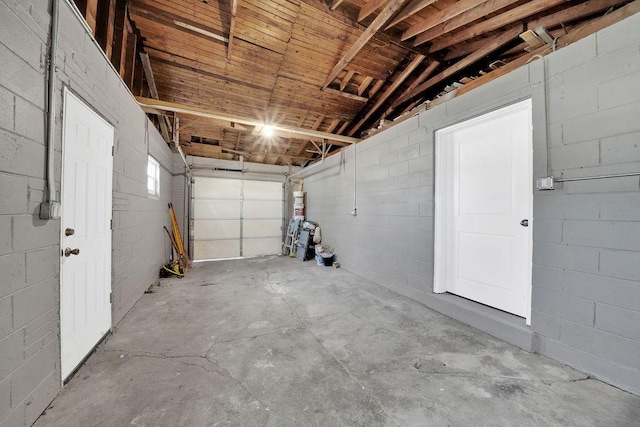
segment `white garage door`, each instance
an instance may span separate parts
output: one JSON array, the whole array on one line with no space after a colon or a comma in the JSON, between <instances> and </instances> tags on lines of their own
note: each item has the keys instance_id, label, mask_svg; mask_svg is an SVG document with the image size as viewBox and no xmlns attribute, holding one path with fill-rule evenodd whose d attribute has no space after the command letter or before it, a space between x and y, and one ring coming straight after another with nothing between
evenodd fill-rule
<instances>
[{"instance_id":1,"label":"white garage door","mask_svg":"<svg viewBox=\"0 0 640 427\"><path fill-rule=\"evenodd\" d=\"M200 260L277 254L281 253L282 235L281 229L283 216L282 207L283 199L282 182L257 181L202 177L196 177L194 184L194 260Z\"/></svg>"}]
</instances>

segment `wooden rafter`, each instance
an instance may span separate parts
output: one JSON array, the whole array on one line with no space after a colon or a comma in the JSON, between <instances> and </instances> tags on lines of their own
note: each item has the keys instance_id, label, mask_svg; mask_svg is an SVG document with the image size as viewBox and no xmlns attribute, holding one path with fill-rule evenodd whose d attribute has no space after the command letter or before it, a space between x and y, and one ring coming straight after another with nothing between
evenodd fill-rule
<instances>
[{"instance_id":1,"label":"wooden rafter","mask_svg":"<svg viewBox=\"0 0 640 427\"><path fill-rule=\"evenodd\" d=\"M414 15L423 9L429 6L438 0L420 0L410 4L406 7L386 26L385 31L393 27L399 23Z\"/></svg>"},{"instance_id":2,"label":"wooden rafter","mask_svg":"<svg viewBox=\"0 0 640 427\"><path fill-rule=\"evenodd\" d=\"M344 1L342 0L333 0L331 4L330 8L332 11L336 10L339 5Z\"/></svg>"},{"instance_id":3,"label":"wooden rafter","mask_svg":"<svg viewBox=\"0 0 640 427\"><path fill-rule=\"evenodd\" d=\"M422 72L404 92L399 96L402 97L407 94L412 92L415 88L426 80L435 70L440 64L438 61L431 61L428 65Z\"/></svg>"},{"instance_id":4,"label":"wooden rafter","mask_svg":"<svg viewBox=\"0 0 640 427\"><path fill-rule=\"evenodd\" d=\"M141 52L140 57L145 75L148 85L150 94L153 99L159 100L159 96L156 84L148 54ZM171 142L168 122L168 118L164 116L159 117L160 129L164 139L167 143Z\"/></svg>"},{"instance_id":5,"label":"wooden rafter","mask_svg":"<svg viewBox=\"0 0 640 427\"><path fill-rule=\"evenodd\" d=\"M490 0L457 16L439 24L417 35L412 46L418 46L443 35L451 32L461 27L486 16L492 13L493 11L502 9L515 3L520 0Z\"/></svg>"},{"instance_id":6,"label":"wooden rafter","mask_svg":"<svg viewBox=\"0 0 640 427\"><path fill-rule=\"evenodd\" d=\"M534 29L539 26L550 28L557 26L564 23L569 22L592 15L623 3L627 3L629 0L590 0L572 7L565 8L555 13L527 22L527 28Z\"/></svg>"},{"instance_id":7,"label":"wooden rafter","mask_svg":"<svg viewBox=\"0 0 640 427\"><path fill-rule=\"evenodd\" d=\"M450 37L434 42L431 48L431 52L435 52L481 35L488 32L521 20L527 17L546 9L566 3L566 0L533 0L529 2L489 19L455 33Z\"/></svg>"},{"instance_id":8,"label":"wooden rafter","mask_svg":"<svg viewBox=\"0 0 640 427\"><path fill-rule=\"evenodd\" d=\"M324 90L330 93L334 93L343 97L354 100L360 102L368 102L369 98L347 92L341 91L335 89L329 88L327 88Z\"/></svg>"},{"instance_id":9,"label":"wooden rafter","mask_svg":"<svg viewBox=\"0 0 640 427\"><path fill-rule=\"evenodd\" d=\"M200 108L187 105L140 97L135 98L144 110L169 111L190 115L206 117L243 124L250 126L264 126L264 123L250 118L232 117ZM351 144L359 141L360 139L313 130L282 125L272 125L275 131L280 131L292 134L325 139Z\"/></svg>"},{"instance_id":10,"label":"wooden rafter","mask_svg":"<svg viewBox=\"0 0 640 427\"><path fill-rule=\"evenodd\" d=\"M355 71L353 70L347 70L347 71L340 84L340 91L343 91L349 82L353 77L355 73Z\"/></svg>"},{"instance_id":11,"label":"wooden rafter","mask_svg":"<svg viewBox=\"0 0 640 427\"><path fill-rule=\"evenodd\" d=\"M370 98L374 96L382 86L384 84L385 80L379 79L381 80L376 81L372 87L369 92L369 96Z\"/></svg>"},{"instance_id":12,"label":"wooden rafter","mask_svg":"<svg viewBox=\"0 0 640 427\"><path fill-rule=\"evenodd\" d=\"M358 16L357 21L360 22L365 19L379 8L390 0L369 0L365 5L361 7Z\"/></svg>"},{"instance_id":13,"label":"wooden rafter","mask_svg":"<svg viewBox=\"0 0 640 427\"><path fill-rule=\"evenodd\" d=\"M347 135L351 136L372 116L393 93L426 57L423 55L417 55L411 62L398 76L379 98L376 102L368 111L365 115L350 131Z\"/></svg>"},{"instance_id":14,"label":"wooden rafter","mask_svg":"<svg viewBox=\"0 0 640 427\"><path fill-rule=\"evenodd\" d=\"M523 24L506 31L498 37L493 38L491 42L487 44L482 48L464 58L460 61L449 67L417 87L412 91L398 98L393 105L395 109L401 104L421 94L428 89L449 77L481 59L515 38L523 31Z\"/></svg>"},{"instance_id":15,"label":"wooden rafter","mask_svg":"<svg viewBox=\"0 0 640 427\"><path fill-rule=\"evenodd\" d=\"M235 24L238 4L238 0L230 0L230 25L228 38L227 53L227 59L230 59L231 54L234 35Z\"/></svg>"},{"instance_id":16,"label":"wooden rafter","mask_svg":"<svg viewBox=\"0 0 640 427\"><path fill-rule=\"evenodd\" d=\"M452 3L452 5L434 14L405 30L402 36L402 40L405 40L425 31L443 22L453 18L485 2L487 0L463 0Z\"/></svg>"},{"instance_id":17,"label":"wooden rafter","mask_svg":"<svg viewBox=\"0 0 640 427\"><path fill-rule=\"evenodd\" d=\"M322 89L326 89L329 85L366 44L386 22L402 5L407 0L391 0L374 20L371 24L361 35L356 42L352 45L338 62L333 69L323 85Z\"/></svg>"},{"instance_id":18,"label":"wooden rafter","mask_svg":"<svg viewBox=\"0 0 640 427\"><path fill-rule=\"evenodd\" d=\"M367 75L359 86L357 91L358 95L362 95L366 90L370 84L373 80L373 78L368 76Z\"/></svg>"}]
</instances>

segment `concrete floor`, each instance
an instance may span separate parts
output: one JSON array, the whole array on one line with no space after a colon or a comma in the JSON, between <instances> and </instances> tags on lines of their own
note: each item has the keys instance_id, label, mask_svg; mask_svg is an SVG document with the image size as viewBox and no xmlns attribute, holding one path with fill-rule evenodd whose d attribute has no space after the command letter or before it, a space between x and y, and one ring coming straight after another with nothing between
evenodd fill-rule
<instances>
[{"instance_id":1,"label":"concrete floor","mask_svg":"<svg viewBox=\"0 0 640 427\"><path fill-rule=\"evenodd\" d=\"M640 399L556 362L522 350L437 313L344 270L317 266L314 261L302 262L284 256L197 264L184 279L165 279L149 294L144 295L105 343L87 361L35 425L40 426L205 426L228 425L251 426L378 426L465 426L542 425L583 426L640 426Z\"/></svg>"}]
</instances>

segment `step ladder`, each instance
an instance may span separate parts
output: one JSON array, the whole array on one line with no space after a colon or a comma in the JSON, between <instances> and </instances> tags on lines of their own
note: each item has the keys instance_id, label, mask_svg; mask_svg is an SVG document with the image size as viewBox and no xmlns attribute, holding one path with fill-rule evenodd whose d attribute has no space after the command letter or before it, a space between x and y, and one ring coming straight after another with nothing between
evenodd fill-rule
<instances>
[{"instance_id":1,"label":"step ladder","mask_svg":"<svg viewBox=\"0 0 640 427\"><path fill-rule=\"evenodd\" d=\"M302 221L300 218L292 218L289 223L285 240L283 247L283 255L288 255L295 258L296 252L296 245L300 228Z\"/></svg>"}]
</instances>

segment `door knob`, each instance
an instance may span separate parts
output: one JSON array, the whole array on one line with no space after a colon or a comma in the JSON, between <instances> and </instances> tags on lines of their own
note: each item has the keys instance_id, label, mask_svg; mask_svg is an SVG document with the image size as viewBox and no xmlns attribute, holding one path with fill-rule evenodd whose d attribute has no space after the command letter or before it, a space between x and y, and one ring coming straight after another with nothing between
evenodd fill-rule
<instances>
[{"instance_id":1,"label":"door knob","mask_svg":"<svg viewBox=\"0 0 640 427\"><path fill-rule=\"evenodd\" d=\"M75 230L71 228L66 228L65 231L65 236L70 236L74 234L75 232Z\"/></svg>"},{"instance_id":2,"label":"door knob","mask_svg":"<svg viewBox=\"0 0 640 427\"><path fill-rule=\"evenodd\" d=\"M520 225L524 227L528 227L529 223L528 219L523 219L522 221L521 219Z\"/></svg>"},{"instance_id":3,"label":"door knob","mask_svg":"<svg viewBox=\"0 0 640 427\"><path fill-rule=\"evenodd\" d=\"M79 255L80 251L79 247L75 249L67 248L64 250L64 256L67 257L71 256L72 255Z\"/></svg>"}]
</instances>

